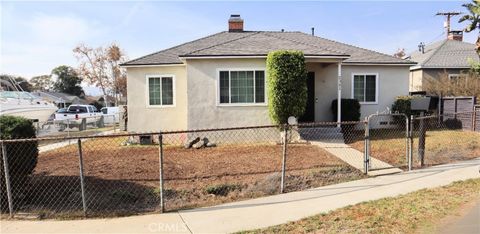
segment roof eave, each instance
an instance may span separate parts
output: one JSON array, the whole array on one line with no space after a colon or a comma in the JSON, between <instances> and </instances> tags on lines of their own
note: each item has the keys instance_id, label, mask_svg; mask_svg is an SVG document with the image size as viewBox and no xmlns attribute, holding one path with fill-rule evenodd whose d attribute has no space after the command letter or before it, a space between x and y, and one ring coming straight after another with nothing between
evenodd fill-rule
<instances>
[{"instance_id":1,"label":"roof eave","mask_svg":"<svg viewBox=\"0 0 480 234\"><path fill-rule=\"evenodd\" d=\"M120 67L155 67L159 66L160 67L177 66L185 66L185 64L183 63L149 63L133 64L123 63L125 64L120 64Z\"/></svg>"},{"instance_id":2,"label":"roof eave","mask_svg":"<svg viewBox=\"0 0 480 234\"><path fill-rule=\"evenodd\" d=\"M231 54L220 54L216 55L180 55L179 58L183 61L186 59L216 59L235 58L266 58L268 54L247 54L243 55ZM331 58L346 59L350 58L350 55L327 54L325 54L321 55L311 54L304 54L305 58Z\"/></svg>"},{"instance_id":3,"label":"roof eave","mask_svg":"<svg viewBox=\"0 0 480 234\"><path fill-rule=\"evenodd\" d=\"M429 69L469 69L472 67L468 66L425 66L419 65L417 66L413 66L409 69L411 70L414 71L412 70Z\"/></svg>"},{"instance_id":4,"label":"roof eave","mask_svg":"<svg viewBox=\"0 0 480 234\"><path fill-rule=\"evenodd\" d=\"M369 65L386 66L413 66L417 64L418 63L412 62L349 62L347 61L343 63L346 65L363 65L361 66Z\"/></svg>"}]
</instances>

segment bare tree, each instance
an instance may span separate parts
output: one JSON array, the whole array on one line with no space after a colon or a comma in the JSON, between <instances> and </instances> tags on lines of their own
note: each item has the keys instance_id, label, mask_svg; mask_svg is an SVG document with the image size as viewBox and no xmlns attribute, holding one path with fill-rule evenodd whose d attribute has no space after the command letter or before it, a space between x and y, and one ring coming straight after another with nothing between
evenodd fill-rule
<instances>
[{"instance_id":1,"label":"bare tree","mask_svg":"<svg viewBox=\"0 0 480 234\"><path fill-rule=\"evenodd\" d=\"M430 78L425 80L425 91L430 94L445 96L475 96L480 99L480 74L473 72L465 73L458 76L452 77L445 72L441 75L439 79Z\"/></svg>"},{"instance_id":2,"label":"bare tree","mask_svg":"<svg viewBox=\"0 0 480 234\"><path fill-rule=\"evenodd\" d=\"M118 104L118 97L120 93L123 97L124 92L126 96L126 73L124 69L120 67L120 64L126 61L126 57L118 45L113 42L106 50L107 60L110 65L110 69L113 80L113 92L117 106Z\"/></svg>"},{"instance_id":3,"label":"bare tree","mask_svg":"<svg viewBox=\"0 0 480 234\"><path fill-rule=\"evenodd\" d=\"M118 94L120 89L118 80L125 76L125 72L119 65L127 59L117 44L113 43L110 46L104 49L103 47L93 48L83 44L78 45L73 51L80 63L78 70L79 74L90 84L97 86L101 89L105 100L108 100L107 95L112 93L116 100L118 100Z\"/></svg>"}]
</instances>

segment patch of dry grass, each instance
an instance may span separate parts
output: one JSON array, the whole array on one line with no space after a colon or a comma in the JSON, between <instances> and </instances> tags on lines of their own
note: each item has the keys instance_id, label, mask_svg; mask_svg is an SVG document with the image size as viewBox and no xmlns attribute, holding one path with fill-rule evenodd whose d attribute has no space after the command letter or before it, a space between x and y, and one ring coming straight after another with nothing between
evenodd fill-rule
<instances>
[{"instance_id":1,"label":"patch of dry grass","mask_svg":"<svg viewBox=\"0 0 480 234\"><path fill-rule=\"evenodd\" d=\"M480 157L480 133L460 130L432 130L427 132L425 149L425 161L426 165L435 165L448 163ZM395 132L388 130L380 130L372 133L371 146L371 156L395 166L406 166L406 148L405 133L399 131ZM414 166L419 164L417 159L418 145L418 133L413 142L413 152ZM358 141L349 145L363 152L364 145L364 141Z\"/></svg>"},{"instance_id":2,"label":"patch of dry grass","mask_svg":"<svg viewBox=\"0 0 480 234\"><path fill-rule=\"evenodd\" d=\"M335 210L326 214L320 214L297 221L263 229L241 232L244 233L413 233L432 226L446 216L457 213L461 206L480 197L480 179L472 179L467 181L457 182L450 185L432 189L426 189L404 195L398 197L382 199L363 203Z\"/></svg>"}]
</instances>

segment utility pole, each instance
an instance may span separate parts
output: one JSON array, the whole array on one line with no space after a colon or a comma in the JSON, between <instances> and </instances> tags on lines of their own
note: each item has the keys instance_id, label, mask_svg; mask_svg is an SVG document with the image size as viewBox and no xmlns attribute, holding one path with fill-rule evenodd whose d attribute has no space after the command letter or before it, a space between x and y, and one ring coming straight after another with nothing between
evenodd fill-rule
<instances>
[{"instance_id":1,"label":"utility pole","mask_svg":"<svg viewBox=\"0 0 480 234\"><path fill-rule=\"evenodd\" d=\"M451 26L450 21L452 16L454 16L462 14L461 12L439 12L435 15L440 16L446 16L446 21L444 23L444 28L446 28L446 31L447 37L450 32Z\"/></svg>"}]
</instances>

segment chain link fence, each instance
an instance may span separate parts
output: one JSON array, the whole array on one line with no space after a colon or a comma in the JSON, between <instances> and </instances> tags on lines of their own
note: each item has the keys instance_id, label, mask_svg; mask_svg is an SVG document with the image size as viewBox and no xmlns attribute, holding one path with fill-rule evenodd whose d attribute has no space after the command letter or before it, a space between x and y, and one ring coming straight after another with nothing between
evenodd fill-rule
<instances>
[{"instance_id":1,"label":"chain link fence","mask_svg":"<svg viewBox=\"0 0 480 234\"><path fill-rule=\"evenodd\" d=\"M415 167L423 167L456 162L480 157L480 132L475 131L473 123L476 117L474 112L464 112L459 113L418 117L413 118L411 122L412 128L412 146L413 162ZM465 127L467 122L469 127Z\"/></svg>"},{"instance_id":2,"label":"chain link fence","mask_svg":"<svg viewBox=\"0 0 480 234\"><path fill-rule=\"evenodd\" d=\"M365 178L371 170L386 168L380 162L402 170L408 170L408 161L413 158L414 167L420 166L419 155L420 128L425 132L424 162L424 166L434 165L479 157L480 147L480 133L459 128L446 117L430 117L415 118L410 121L399 115L378 115L366 121L334 123L305 123L294 125L284 125L146 133L117 133L112 135L69 137L45 137L33 139L13 139L0 141L2 150L1 165L1 197L2 218L28 216L42 218L111 217L144 213L161 212L207 206L282 193L296 191Z\"/></svg>"},{"instance_id":3,"label":"chain link fence","mask_svg":"<svg viewBox=\"0 0 480 234\"><path fill-rule=\"evenodd\" d=\"M409 143L408 139L409 125L409 120L407 116L402 114L375 114L368 117L368 127L367 136L369 140L367 147L369 159L369 170L382 170L392 168L408 169L409 156L408 151Z\"/></svg>"},{"instance_id":4,"label":"chain link fence","mask_svg":"<svg viewBox=\"0 0 480 234\"><path fill-rule=\"evenodd\" d=\"M73 137L88 136L97 134L101 134L106 132L111 133L119 130L119 122L121 121L118 114L104 114L104 115L92 117L74 118L75 117L60 120L50 119L44 122L33 122L36 129L36 133L38 137Z\"/></svg>"}]
</instances>

